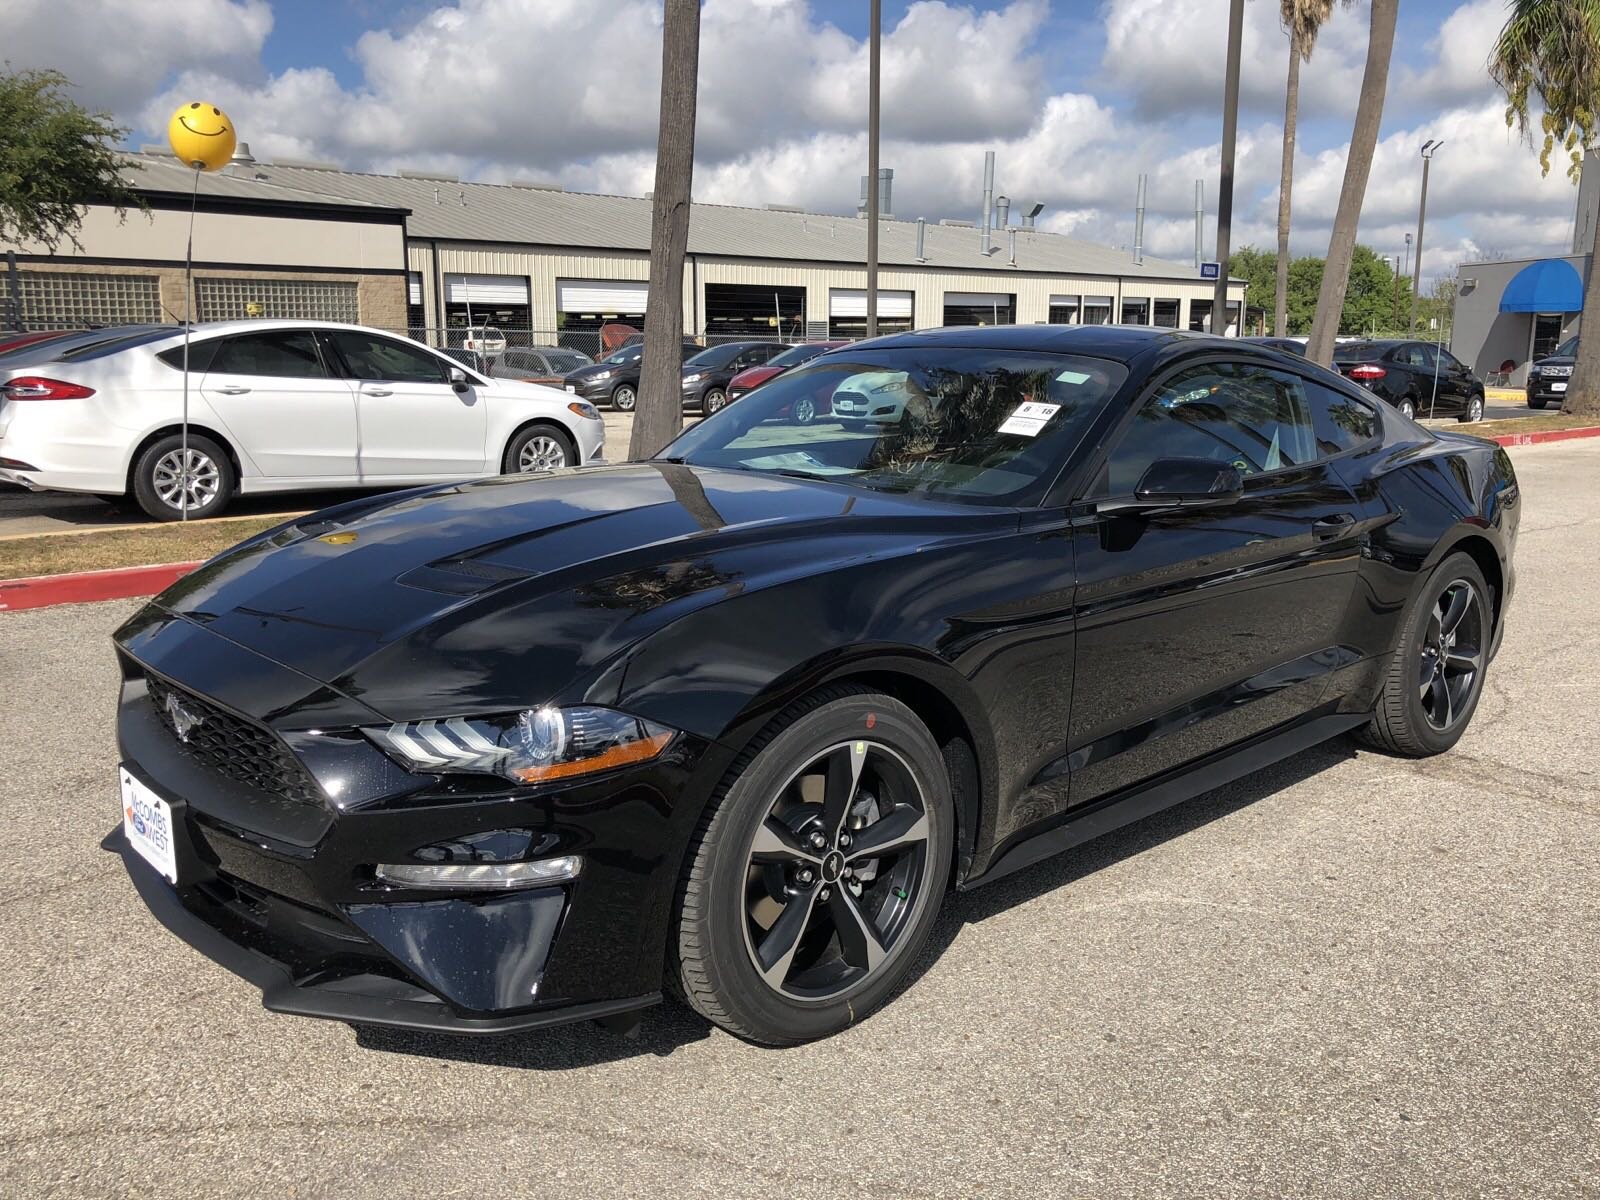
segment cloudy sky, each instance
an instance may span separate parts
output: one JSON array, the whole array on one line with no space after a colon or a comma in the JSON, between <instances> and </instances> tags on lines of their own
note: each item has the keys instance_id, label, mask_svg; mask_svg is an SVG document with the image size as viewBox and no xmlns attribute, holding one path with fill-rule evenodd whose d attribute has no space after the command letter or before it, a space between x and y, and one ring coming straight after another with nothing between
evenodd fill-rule
<instances>
[{"instance_id":1,"label":"cloudy sky","mask_svg":"<svg viewBox=\"0 0 1600 1200\"><path fill-rule=\"evenodd\" d=\"M57 66L75 81L82 102L109 110L134 130L129 144L156 141L177 102L200 97L225 107L257 156L328 159L354 169L435 168L487 180L537 176L575 189L640 195L652 186L660 11L652 0L180 0L6 0L0 7L0 48L13 66ZM898 217L977 217L984 149L998 151L997 187L1018 202L1044 202L1043 226L1118 245L1131 242L1136 175L1150 174L1148 251L1181 259L1193 256L1193 180L1205 179L1207 209L1214 215L1227 0L884 0L883 165L895 168L894 207ZM1483 253L1539 254L1568 246L1576 191L1560 171L1542 179L1535 155L1506 130L1503 105L1483 66L1507 0L1404 0L1381 139L1360 233L1379 253L1400 253L1416 218L1421 141L1444 138L1430 178L1427 275L1444 274L1456 260ZM827 212L852 212L865 162L866 0L706 0L702 19L696 199L731 204L789 203ZM1303 74L1293 250L1325 252L1367 45L1367 10L1359 3L1336 10ZM1247 0L1234 244L1274 244L1286 44L1274 0Z\"/></svg>"}]
</instances>

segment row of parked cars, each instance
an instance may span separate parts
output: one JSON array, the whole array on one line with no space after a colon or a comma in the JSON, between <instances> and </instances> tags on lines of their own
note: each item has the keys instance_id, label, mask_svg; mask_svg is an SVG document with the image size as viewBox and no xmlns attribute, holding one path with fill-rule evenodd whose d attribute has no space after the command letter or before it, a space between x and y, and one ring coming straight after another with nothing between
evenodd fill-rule
<instances>
[{"instance_id":1,"label":"row of parked cars","mask_svg":"<svg viewBox=\"0 0 1600 1200\"><path fill-rule=\"evenodd\" d=\"M711 414L771 377L845 343L841 341L812 342L795 345L764 341L736 341L705 348L690 340L682 341L681 400L684 410ZM592 365L582 366L568 374L563 381L566 391L595 404L604 404L620 411L631 411L636 407L642 363L643 340L627 344Z\"/></svg>"},{"instance_id":2,"label":"row of parked cars","mask_svg":"<svg viewBox=\"0 0 1600 1200\"><path fill-rule=\"evenodd\" d=\"M1351 339L1335 345L1332 367L1375 394L1409 418L1453 415L1463 422L1479 421L1484 416L1485 388L1468 367L1441 346L1428 341L1408 339ZM1303 356L1305 350L1304 338L1255 337L1242 339Z\"/></svg>"}]
</instances>

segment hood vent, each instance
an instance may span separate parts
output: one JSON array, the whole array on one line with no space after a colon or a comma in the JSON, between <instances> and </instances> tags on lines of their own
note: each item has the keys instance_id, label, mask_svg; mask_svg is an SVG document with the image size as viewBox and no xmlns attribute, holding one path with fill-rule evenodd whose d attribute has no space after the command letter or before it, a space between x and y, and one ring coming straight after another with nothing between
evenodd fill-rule
<instances>
[{"instance_id":1,"label":"hood vent","mask_svg":"<svg viewBox=\"0 0 1600 1200\"><path fill-rule=\"evenodd\" d=\"M467 558L456 558L436 561L407 571L396 579L402 585L447 595L470 596L483 593L503 585L535 577L539 572Z\"/></svg>"}]
</instances>

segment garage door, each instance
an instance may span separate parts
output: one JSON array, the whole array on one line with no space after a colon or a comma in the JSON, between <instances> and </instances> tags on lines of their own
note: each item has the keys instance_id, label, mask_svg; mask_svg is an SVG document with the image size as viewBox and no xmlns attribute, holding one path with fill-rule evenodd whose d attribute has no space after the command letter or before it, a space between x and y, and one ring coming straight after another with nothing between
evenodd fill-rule
<instances>
[{"instance_id":1,"label":"garage door","mask_svg":"<svg viewBox=\"0 0 1600 1200\"><path fill-rule=\"evenodd\" d=\"M527 277L466 274L445 274L446 303L491 305L502 304L529 305L529 286Z\"/></svg>"},{"instance_id":2,"label":"garage door","mask_svg":"<svg viewBox=\"0 0 1600 1200\"><path fill-rule=\"evenodd\" d=\"M557 309L561 313L591 314L644 313L646 309L648 286L647 282L617 280L589 281L557 280Z\"/></svg>"},{"instance_id":3,"label":"garage door","mask_svg":"<svg viewBox=\"0 0 1600 1200\"><path fill-rule=\"evenodd\" d=\"M855 317L864 318L866 314L866 289L831 289L829 297L829 317ZM909 291L888 291L880 290L878 294L878 316L882 318L909 319L913 314L913 293Z\"/></svg>"},{"instance_id":4,"label":"garage door","mask_svg":"<svg viewBox=\"0 0 1600 1200\"><path fill-rule=\"evenodd\" d=\"M945 292L944 297L944 305L952 307L990 307L1009 308L1012 302L1012 294L986 293Z\"/></svg>"}]
</instances>

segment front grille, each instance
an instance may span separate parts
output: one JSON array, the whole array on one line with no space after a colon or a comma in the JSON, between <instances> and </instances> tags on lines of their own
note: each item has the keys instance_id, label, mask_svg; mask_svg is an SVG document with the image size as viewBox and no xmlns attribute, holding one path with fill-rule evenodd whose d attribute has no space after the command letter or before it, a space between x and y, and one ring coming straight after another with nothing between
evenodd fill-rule
<instances>
[{"instance_id":1,"label":"front grille","mask_svg":"<svg viewBox=\"0 0 1600 1200\"><path fill-rule=\"evenodd\" d=\"M323 795L300 763L280 741L266 729L218 707L196 695L156 677L147 676L148 695L162 723L185 753L213 772L268 793L301 803L322 806Z\"/></svg>"}]
</instances>

